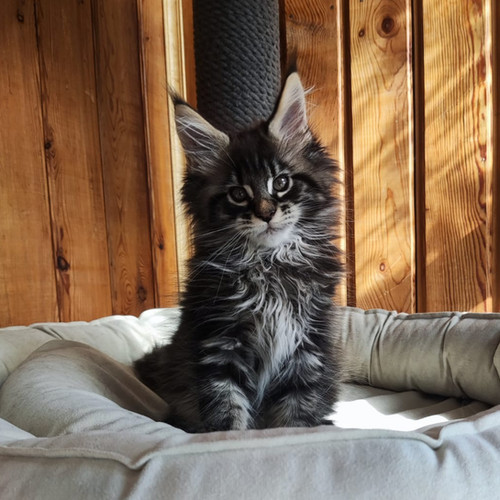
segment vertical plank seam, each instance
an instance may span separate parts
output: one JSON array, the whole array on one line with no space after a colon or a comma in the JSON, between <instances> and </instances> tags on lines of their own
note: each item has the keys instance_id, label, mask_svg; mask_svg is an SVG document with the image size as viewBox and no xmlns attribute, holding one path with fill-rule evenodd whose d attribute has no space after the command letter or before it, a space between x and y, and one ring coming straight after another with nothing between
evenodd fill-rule
<instances>
[{"instance_id":1,"label":"vertical plank seam","mask_svg":"<svg viewBox=\"0 0 500 500\"><path fill-rule=\"evenodd\" d=\"M422 2L417 0L412 2L413 10L413 21L412 26L413 30L412 57L413 83L414 155L414 217L415 223L413 228L415 241L415 278L416 312L425 312L427 308L426 285L426 246L425 242L426 228L425 165L425 131L424 90L423 39L423 21Z\"/></svg>"},{"instance_id":2,"label":"vertical plank seam","mask_svg":"<svg viewBox=\"0 0 500 500\"><path fill-rule=\"evenodd\" d=\"M337 16L339 39L342 47L338 50L339 64L339 89L341 93L339 100L343 125L340 141L344 166L344 195L345 239L346 287L347 305L355 307L357 303L356 294L356 283L355 266L356 262L355 249L354 191L353 176L354 178L353 163L352 117L351 72L350 57L350 29L349 0L338 0Z\"/></svg>"},{"instance_id":3,"label":"vertical plank seam","mask_svg":"<svg viewBox=\"0 0 500 500\"><path fill-rule=\"evenodd\" d=\"M493 210L492 215L493 219L492 224L492 252L493 256L492 269L492 307L493 311L500 311L500 230L499 226L500 222L500 149L500 106L499 102L500 96L500 50L498 46L500 39L498 32L500 28L500 9L497 4L497 0L490 0L490 20L491 74L492 108L491 112L492 116L492 122L491 141L492 149L491 153L492 157L493 175L492 182Z\"/></svg>"},{"instance_id":4,"label":"vertical plank seam","mask_svg":"<svg viewBox=\"0 0 500 500\"><path fill-rule=\"evenodd\" d=\"M413 62L414 62L413 43L414 38L413 19L413 0L407 0L405 4L406 24L407 28L406 51L407 82L408 114L408 153L407 166L409 170L408 175L408 203L409 219L410 257L411 261L410 268L410 297L409 306L410 312L415 313L417 309L417 293L416 264L417 260L416 251L416 194L415 183L416 179L415 150L415 105L414 88L415 82Z\"/></svg>"},{"instance_id":5,"label":"vertical plank seam","mask_svg":"<svg viewBox=\"0 0 500 500\"><path fill-rule=\"evenodd\" d=\"M62 322L62 313L60 305L61 297L60 287L58 285L57 272L58 274L57 261L57 253L55 232L56 230L54 222L55 218L53 208L53 204L49 182L49 178L48 166L45 151L45 146L47 137L46 116L47 112L45 102L43 98L43 86L42 79L43 57L41 51L39 27L39 13L42 8L38 5L40 0L33 0L35 33L37 52L39 83L38 81L39 91L43 139L43 151L42 155L43 168L45 175L45 191L47 195L47 199L49 211L49 224L51 236L52 259L53 275L56 294L56 317Z\"/></svg>"},{"instance_id":6,"label":"vertical plank seam","mask_svg":"<svg viewBox=\"0 0 500 500\"><path fill-rule=\"evenodd\" d=\"M489 297L492 309L495 301L495 287L493 277L493 272L495 265L495 256L496 244L495 240L496 232L494 224L495 191L494 186L495 176L493 159L494 145L494 84L493 80L494 74L494 46L492 45L494 36L493 29L493 13L495 0L485 0L484 9L485 13L484 20L484 47L486 90L486 112L487 116L486 121L486 158L485 171L486 217L486 249L485 254L486 262L484 263L485 275L485 289L484 298L487 305Z\"/></svg>"}]
</instances>

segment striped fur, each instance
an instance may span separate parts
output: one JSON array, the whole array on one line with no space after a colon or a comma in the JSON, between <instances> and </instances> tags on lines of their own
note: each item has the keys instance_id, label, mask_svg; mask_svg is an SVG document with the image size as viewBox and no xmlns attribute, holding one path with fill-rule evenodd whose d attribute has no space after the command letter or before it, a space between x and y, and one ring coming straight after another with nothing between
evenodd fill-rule
<instances>
[{"instance_id":1,"label":"striped fur","mask_svg":"<svg viewBox=\"0 0 500 500\"><path fill-rule=\"evenodd\" d=\"M156 349L135 364L140 378L170 404L166 421L191 432L288 426L318 426L330 412L336 399L340 374L339 357L335 343L335 311L332 298L342 270L339 251L332 243L337 212L332 190L336 168L307 126L304 92L295 72L287 80L275 113L270 121L230 138L210 125L185 103L176 98L178 132L189 162L183 190L183 199L192 220L194 240L194 254L189 263L189 276L182 302L182 320L171 344Z\"/></svg>"}]
</instances>

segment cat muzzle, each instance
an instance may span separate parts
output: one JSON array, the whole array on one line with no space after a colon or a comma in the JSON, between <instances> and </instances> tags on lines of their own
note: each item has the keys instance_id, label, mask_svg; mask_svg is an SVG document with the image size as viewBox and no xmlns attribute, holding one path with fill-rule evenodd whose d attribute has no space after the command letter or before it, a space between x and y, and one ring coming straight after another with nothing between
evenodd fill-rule
<instances>
[{"instance_id":1,"label":"cat muzzle","mask_svg":"<svg viewBox=\"0 0 500 500\"><path fill-rule=\"evenodd\" d=\"M254 209L255 216L268 223L271 221L276 212L277 208L276 204L274 201L267 199L261 199L263 200L256 201Z\"/></svg>"}]
</instances>

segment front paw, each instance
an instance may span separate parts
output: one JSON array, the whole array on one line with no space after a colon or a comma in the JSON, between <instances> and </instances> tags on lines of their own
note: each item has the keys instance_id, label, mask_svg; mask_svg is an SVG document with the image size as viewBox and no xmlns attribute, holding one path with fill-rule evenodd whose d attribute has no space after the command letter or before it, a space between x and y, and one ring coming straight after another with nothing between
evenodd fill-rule
<instances>
[{"instance_id":1,"label":"front paw","mask_svg":"<svg viewBox=\"0 0 500 500\"><path fill-rule=\"evenodd\" d=\"M244 430L249 428L251 424L251 405L246 395L241 387L230 380L210 380L205 385L205 391L200 400L200 413L201 419L207 432L215 431Z\"/></svg>"},{"instance_id":2,"label":"front paw","mask_svg":"<svg viewBox=\"0 0 500 500\"><path fill-rule=\"evenodd\" d=\"M327 420L322 415L318 408L304 404L298 404L295 398L286 398L274 404L266 413L265 418L265 426L270 428L281 427L313 427L326 424ZM328 423L332 423L330 420Z\"/></svg>"},{"instance_id":3,"label":"front paw","mask_svg":"<svg viewBox=\"0 0 500 500\"><path fill-rule=\"evenodd\" d=\"M245 430L250 428L250 423L251 421L247 412L241 408L234 408L226 412L220 411L205 417L203 420L205 432L227 431L234 430Z\"/></svg>"}]
</instances>

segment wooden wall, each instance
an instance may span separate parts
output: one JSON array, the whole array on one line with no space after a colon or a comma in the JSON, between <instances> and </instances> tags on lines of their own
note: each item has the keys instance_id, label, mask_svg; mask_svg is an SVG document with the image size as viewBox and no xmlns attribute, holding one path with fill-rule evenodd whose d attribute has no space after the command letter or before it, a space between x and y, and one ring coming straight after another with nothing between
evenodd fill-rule
<instances>
[{"instance_id":1,"label":"wooden wall","mask_svg":"<svg viewBox=\"0 0 500 500\"><path fill-rule=\"evenodd\" d=\"M173 185L174 177L172 165L179 163L179 152L170 133L171 112L167 96L167 81L172 81L181 93L186 93L184 21L189 27L189 18L179 1L140 0L1 0L0 10L0 105L2 120L0 132L0 325L53 320L86 320L114 313L137 314L149 307L175 305L178 299L178 232L182 233L182 221L177 224Z\"/></svg>"},{"instance_id":2,"label":"wooden wall","mask_svg":"<svg viewBox=\"0 0 500 500\"><path fill-rule=\"evenodd\" d=\"M346 210L345 244L348 274L344 293L349 304L365 308L378 307L409 312L447 310L499 311L500 307L500 232L498 215L500 204L498 101L500 80L498 39L499 13L496 0L438 2L430 0L284 0L284 10L287 48L298 48L299 62L306 84L311 87L311 114L314 127L344 167Z\"/></svg>"},{"instance_id":3,"label":"wooden wall","mask_svg":"<svg viewBox=\"0 0 500 500\"><path fill-rule=\"evenodd\" d=\"M188 249L187 232L178 197L184 162L172 125L172 110L166 94L169 83L195 103L191 5L187 0L1 0L0 15L0 326L45 321L87 320L114 313L138 314L146 308L176 305ZM436 2L431 0L281 0L283 53L295 49L304 83L312 89L309 97L312 126L343 167L346 222L341 243L346 251L348 276L339 296L340 302L365 308L378 307L410 312L452 309L483 311L500 310L499 147L499 9L494 0Z\"/></svg>"}]
</instances>

